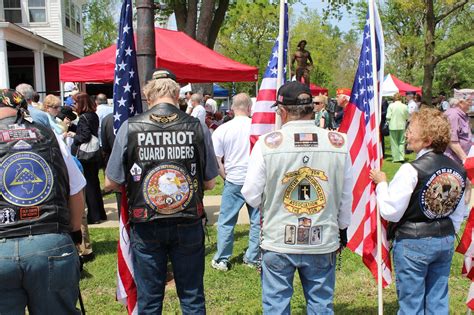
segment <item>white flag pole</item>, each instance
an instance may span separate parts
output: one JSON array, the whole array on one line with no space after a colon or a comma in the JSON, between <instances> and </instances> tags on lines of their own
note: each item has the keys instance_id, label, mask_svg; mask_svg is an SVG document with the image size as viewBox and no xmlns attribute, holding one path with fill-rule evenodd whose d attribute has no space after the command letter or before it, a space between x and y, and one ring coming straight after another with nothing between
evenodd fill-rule
<instances>
[{"instance_id":1,"label":"white flag pole","mask_svg":"<svg viewBox=\"0 0 474 315\"><path fill-rule=\"evenodd\" d=\"M278 93L278 88L282 85L283 79L284 57L283 59L284 53L284 36L285 30L284 26L285 18L285 4L286 0L280 0L280 11L279 26L278 49L278 53L277 84L276 93ZM275 124L275 130L281 129L281 117L278 115L276 115Z\"/></svg>"},{"instance_id":2,"label":"white flag pole","mask_svg":"<svg viewBox=\"0 0 474 315\"><path fill-rule=\"evenodd\" d=\"M371 48L373 77L374 95L374 103L376 123L376 138L379 139L380 137L379 131L380 117L378 89L377 58L376 51L375 17L374 19L375 9L374 0L369 0L369 24L371 36ZM383 293L382 263L382 230L380 212L377 204L377 275L378 297L378 314L383 315ZM377 159L377 168L380 168L380 159Z\"/></svg>"}]
</instances>

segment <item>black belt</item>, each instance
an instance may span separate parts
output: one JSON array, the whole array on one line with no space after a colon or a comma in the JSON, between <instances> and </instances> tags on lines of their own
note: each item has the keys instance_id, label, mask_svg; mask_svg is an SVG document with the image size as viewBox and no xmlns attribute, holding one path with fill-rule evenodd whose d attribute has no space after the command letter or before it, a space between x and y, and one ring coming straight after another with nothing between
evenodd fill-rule
<instances>
[{"instance_id":1,"label":"black belt","mask_svg":"<svg viewBox=\"0 0 474 315\"><path fill-rule=\"evenodd\" d=\"M28 236L32 235L47 234L51 234L68 233L69 231L63 226L58 223L38 223L38 224L16 227L12 227L0 231L0 239L5 238L12 238Z\"/></svg>"},{"instance_id":2,"label":"black belt","mask_svg":"<svg viewBox=\"0 0 474 315\"><path fill-rule=\"evenodd\" d=\"M407 238L412 239L428 237L441 237L455 234L454 227L452 221L448 218L427 222L410 222L408 221L397 227L395 233L395 239L402 239Z\"/></svg>"}]
</instances>

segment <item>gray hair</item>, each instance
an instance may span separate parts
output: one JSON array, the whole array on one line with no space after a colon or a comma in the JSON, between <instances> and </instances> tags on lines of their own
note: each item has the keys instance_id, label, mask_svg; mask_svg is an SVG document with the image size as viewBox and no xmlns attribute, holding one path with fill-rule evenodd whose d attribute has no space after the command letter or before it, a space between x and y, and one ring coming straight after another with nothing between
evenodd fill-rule
<instances>
[{"instance_id":1,"label":"gray hair","mask_svg":"<svg viewBox=\"0 0 474 315\"><path fill-rule=\"evenodd\" d=\"M452 108L457 107L459 104L460 100L456 98L450 98L449 101L449 106Z\"/></svg>"},{"instance_id":2,"label":"gray hair","mask_svg":"<svg viewBox=\"0 0 474 315\"><path fill-rule=\"evenodd\" d=\"M149 103L153 103L156 100L160 98L167 97L175 99L179 94L180 87L178 83L171 79L167 78L160 79L155 79L149 80L142 90Z\"/></svg>"},{"instance_id":3,"label":"gray hair","mask_svg":"<svg viewBox=\"0 0 474 315\"><path fill-rule=\"evenodd\" d=\"M250 109L252 105L252 103L251 99L248 94L244 93L239 93L232 98L232 104L231 109L234 110L241 111L245 111Z\"/></svg>"},{"instance_id":4,"label":"gray hair","mask_svg":"<svg viewBox=\"0 0 474 315\"><path fill-rule=\"evenodd\" d=\"M291 105L279 105L282 106L287 111L289 116L293 119L299 119L304 117L313 113L313 109L314 109L312 102L311 104L293 106Z\"/></svg>"},{"instance_id":5,"label":"gray hair","mask_svg":"<svg viewBox=\"0 0 474 315\"><path fill-rule=\"evenodd\" d=\"M96 96L96 100L98 104L107 104L107 96L105 94L101 93Z\"/></svg>"},{"instance_id":6,"label":"gray hair","mask_svg":"<svg viewBox=\"0 0 474 315\"><path fill-rule=\"evenodd\" d=\"M203 99L203 95L199 93L194 93L193 95L192 93L190 100L193 102L195 102L199 104L201 103Z\"/></svg>"},{"instance_id":7,"label":"gray hair","mask_svg":"<svg viewBox=\"0 0 474 315\"><path fill-rule=\"evenodd\" d=\"M15 89L16 89L16 91L22 94L25 99L26 100L30 102L33 100L34 94L34 90L32 86L28 84L24 83L17 85Z\"/></svg>"}]
</instances>

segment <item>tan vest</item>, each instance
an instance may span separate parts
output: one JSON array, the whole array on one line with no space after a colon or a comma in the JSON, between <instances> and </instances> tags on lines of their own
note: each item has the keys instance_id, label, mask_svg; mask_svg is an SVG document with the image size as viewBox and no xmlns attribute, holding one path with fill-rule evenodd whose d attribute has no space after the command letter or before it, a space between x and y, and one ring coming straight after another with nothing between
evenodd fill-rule
<instances>
[{"instance_id":1,"label":"tan vest","mask_svg":"<svg viewBox=\"0 0 474 315\"><path fill-rule=\"evenodd\" d=\"M339 239L338 216L343 187L345 163L348 150L346 136L340 133L326 130L315 126L312 120L302 120L287 122L280 130L261 136L257 145L261 146L266 169L266 184L263 197L262 208L262 249L293 254L320 254L333 252L339 248Z\"/></svg>"}]
</instances>

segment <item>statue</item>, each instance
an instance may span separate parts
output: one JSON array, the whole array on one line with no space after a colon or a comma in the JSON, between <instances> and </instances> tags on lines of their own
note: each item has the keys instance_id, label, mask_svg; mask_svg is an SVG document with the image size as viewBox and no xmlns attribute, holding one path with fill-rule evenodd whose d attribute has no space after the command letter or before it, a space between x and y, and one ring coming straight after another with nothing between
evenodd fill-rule
<instances>
[{"instance_id":1,"label":"statue","mask_svg":"<svg viewBox=\"0 0 474 315\"><path fill-rule=\"evenodd\" d=\"M296 80L305 84L309 86L310 82L310 71L312 67L313 63L310 53L304 49L308 41L302 39L297 46L298 48L291 58L291 68L293 69L294 62L296 61L297 65L294 73L292 70L292 76L296 74Z\"/></svg>"}]
</instances>

